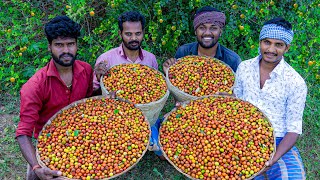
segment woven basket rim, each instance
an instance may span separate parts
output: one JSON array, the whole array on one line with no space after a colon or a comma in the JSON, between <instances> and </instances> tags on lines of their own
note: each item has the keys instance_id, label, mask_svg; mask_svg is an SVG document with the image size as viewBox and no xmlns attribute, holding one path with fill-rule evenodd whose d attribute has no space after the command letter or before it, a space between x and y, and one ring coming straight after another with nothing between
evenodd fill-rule
<instances>
[{"instance_id":1,"label":"woven basket rim","mask_svg":"<svg viewBox=\"0 0 320 180\"><path fill-rule=\"evenodd\" d=\"M53 115L47 122L43 127L39 134L39 136L41 135L43 130L49 125L50 125L55 118L61 113L65 110L69 109L69 108L77 106L77 105L85 102L90 99L95 99L93 100L111 98L108 96L103 96L99 95L101 96L95 96L87 98L82 99L74 102L66 106ZM146 145L144 150L139 158L138 158L136 162L134 163L129 167L120 173L114 175L110 177L101 179L102 180L109 180L120 176L124 174L136 166L140 161L143 157L147 151L150 143L151 131L151 127L149 122L143 114L142 112L142 114L144 117L144 121L147 123L149 131L149 135L147 145ZM44 168L44 167L49 168L41 161L38 148L37 145L38 145L38 141L37 140L36 151L36 158L40 166ZM114 100L117 100L131 104L133 104L120 98L118 98ZM64 176L60 176L64 179L69 180L75 180L77 179L69 178ZM139 109L141 111L140 109L135 106L135 108Z\"/></svg>"},{"instance_id":2,"label":"woven basket rim","mask_svg":"<svg viewBox=\"0 0 320 180\"><path fill-rule=\"evenodd\" d=\"M166 85L167 89L165 94L159 99L158 100L147 103L141 104L143 103L136 104L134 105L142 106L142 105L146 106L151 104L152 103L159 103L169 95L170 93L167 83ZM101 89L107 93L108 95L109 93L105 87L104 83L103 82L104 75L103 74L100 78L100 83L99 81ZM147 67L152 69L156 71L161 75L164 80L166 80L166 79L163 73L156 69L152 67L147 65L139 64L139 65ZM130 65L132 64L119 64L117 65L111 66L108 70L108 71L113 68L117 66ZM131 101L127 100L125 100L129 102Z\"/></svg>"},{"instance_id":3,"label":"woven basket rim","mask_svg":"<svg viewBox=\"0 0 320 180\"><path fill-rule=\"evenodd\" d=\"M215 97L220 98L218 97L222 97L226 98L227 97L250 103L252 105L258 109L263 115L268 122L268 123L272 129L273 127L273 126L269 119L260 109L249 102L233 96L221 95L210 95L206 96L203 96L199 97L196 99L182 102L180 106L184 106L188 104L192 101L200 100L206 98ZM158 136L160 148L164 156L172 166L174 166L176 170L177 170L184 175L189 178L193 180L199 180L193 177L192 177L184 172L172 162L163 149L160 139L161 129L162 125L159 130L159 132ZM274 141L273 146L274 149L270 156L269 160L273 158L275 154L276 150L276 139L274 129L272 132ZM262 169L250 177L245 179L246 180L251 180L265 170L266 166L264 165ZM176 107L172 109L165 118L162 123L166 122L168 118L173 112L177 110L177 107Z\"/></svg>"},{"instance_id":4,"label":"woven basket rim","mask_svg":"<svg viewBox=\"0 0 320 180\"><path fill-rule=\"evenodd\" d=\"M181 90L177 87L172 84L168 75L169 75L169 71L172 66L175 66L173 65L171 66L165 71L166 77L165 76L166 81L168 84L168 89L169 87L169 86L173 88L173 90L178 91L185 96L189 97L190 99L194 100L200 97L203 97L201 96L194 96L185 92ZM216 58L208 56L191 55L188 55L177 59L177 62L183 58L188 56L189 57L205 57L209 58L214 61L216 61L223 64L224 65L231 70L234 77L235 77L235 73L231 67L229 65L222 61ZM235 81L230 89L233 90L235 85ZM213 93L212 95L214 95Z\"/></svg>"}]
</instances>

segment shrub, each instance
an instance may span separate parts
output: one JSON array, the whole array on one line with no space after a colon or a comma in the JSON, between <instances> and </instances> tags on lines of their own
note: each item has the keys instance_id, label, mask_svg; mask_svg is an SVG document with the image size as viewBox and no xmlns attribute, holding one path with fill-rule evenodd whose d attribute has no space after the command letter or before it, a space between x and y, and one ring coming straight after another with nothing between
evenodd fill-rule
<instances>
[{"instance_id":1,"label":"shrub","mask_svg":"<svg viewBox=\"0 0 320 180\"><path fill-rule=\"evenodd\" d=\"M257 55L258 47L258 38L263 22L277 16L282 16L292 23L295 32L295 36L290 49L286 56L286 60L300 73L304 74L310 81L319 82L320 78L319 71L319 62L320 56L318 52L320 39L319 27L320 5L314 1L299 2L274 0L270 1L239 1L229 0L225 2L213 2L202 0L180 0L140 1L118 0L93 1L83 0L70 0L65 3L60 1L32 1L12 0L0 2L0 21L2 25L0 32L0 45L1 61L0 73L1 91L17 92L20 88L33 74L50 60L51 56L47 49L47 42L43 30L44 24L57 15L67 15L82 25L82 36L79 40L78 58L94 65L96 58L102 53L120 44L121 40L118 36L117 17L123 12L129 10L139 10L144 14L147 20L145 38L143 48L154 53L157 56L161 71L163 61L169 57L174 56L176 50L179 45L196 40L192 25L192 16L198 7L206 5L211 5L226 13L227 19L227 24L224 30L220 43L238 53L243 60L251 58Z\"/></svg>"}]
</instances>

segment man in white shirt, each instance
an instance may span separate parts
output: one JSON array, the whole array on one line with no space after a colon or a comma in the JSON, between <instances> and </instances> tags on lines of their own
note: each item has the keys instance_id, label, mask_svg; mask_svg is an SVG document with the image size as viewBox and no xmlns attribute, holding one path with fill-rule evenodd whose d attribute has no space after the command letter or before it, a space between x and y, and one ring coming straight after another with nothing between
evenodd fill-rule
<instances>
[{"instance_id":1,"label":"man in white shirt","mask_svg":"<svg viewBox=\"0 0 320 180\"><path fill-rule=\"evenodd\" d=\"M260 55L252 59L242 62L239 66L236 72L236 81L234 90L234 94L239 98L247 101L253 104L263 111L265 115L269 118L274 128L276 139L277 148L273 159L266 162L267 169L254 179L264 179L265 177L269 179L305 179L305 173L303 163L299 153L298 149L294 146L299 136L302 132L302 118L306 100L307 88L304 79L284 60L283 56L289 49L293 36L292 25L283 18L275 18L266 22L262 28L259 39L260 41L260 48L259 46Z\"/></svg>"}]
</instances>

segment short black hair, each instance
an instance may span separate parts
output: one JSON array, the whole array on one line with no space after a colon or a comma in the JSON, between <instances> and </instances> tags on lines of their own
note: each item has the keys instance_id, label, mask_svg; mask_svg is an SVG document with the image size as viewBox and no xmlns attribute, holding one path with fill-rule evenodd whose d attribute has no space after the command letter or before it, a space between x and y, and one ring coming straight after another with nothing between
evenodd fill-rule
<instances>
[{"instance_id":1,"label":"short black hair","mask_svg":"<svg viewBox=\"0 0 320 180\"><path fill-rule=\"evenodd\" d=\"M195 14L194 13L194 18L199 14L203 13L204 12L213 12L211 11L221 12L221 11L217 9L210 6L205 6L197 10Z\"/></svg>"},{"instance_id":2,"label":"short black hair","mask_svg":"<svg viewBox=\"0 0 320 180\"><path fill-rule=\"evenodd\" d=\"M131 22L138 22L140 21L142 26L142 30L144 30L145 26L145 21L146 23L145 17L140 13L136 11L127 11L129 12L125 12L118 17L118 25L121 32L123 31L123 23L128 21Z\"/></svg>"},{"instance_id":3,"label":"short black hair","mask_svg":"<svg viewBox=\"0 0 320 180\"><path fill-rule=\"evenodd\" d=\"M77 39L80 35L80 31L81 27L80 25L69 18L70 17L64 16L58 16L54 18L45 25L45 32L47 39L50 45L52 42L52 40L56 39L59 37L69 37Z\"/></svg>"},{"instance_id":4,"label":"short black hair","mask_svg":"<svg viewBox=\"0 0 320 180\"><path fill-rule=\"evenodd\" d=\"M281 17L277 17L275 18L274 18L265 22L264 25L271 24L275 24L281 26L286 29L288 30L292 30L292 26L291 23L290 23L283 18Z\"/></svg>"}]
</instances>

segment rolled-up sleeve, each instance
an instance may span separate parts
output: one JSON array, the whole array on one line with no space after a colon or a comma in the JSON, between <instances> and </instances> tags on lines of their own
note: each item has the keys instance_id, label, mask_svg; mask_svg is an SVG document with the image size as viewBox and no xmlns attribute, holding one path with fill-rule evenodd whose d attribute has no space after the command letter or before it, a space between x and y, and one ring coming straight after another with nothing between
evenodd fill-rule
<instances>
[{"instance_id":1,"label":"rolled-up sleeve","mask_svg":"<svg viewBox=\"0 0 320 180\"><path fill-rule=\"evenodd\" d=\"M16 137L20 136L21 135L26 135L30 137L32 137L36 123L39 119L39 113L41 109L42 106L41 93L39 92L41 88L39 88L37 83L31 81L31 82L26 83L22 88L20 92L20 119L16 132Z\"/></svg>"},{"instance_id":2,"label":"rolled-up sleeve","mask_svg":"<svg viewBox=\"0 0 320 180\"><path fill-rule=\"evenodd\" d=\"M288 97L287 101L286 112L286 119L287 125L286 123L287 132L293 132L298 134L302 134L302 129L303 113L305 105L307 93L307 87L306 85L303 81L302 83L296 84L295 87L290 89L292 91Z\"/></svg>"}]
</instances>

